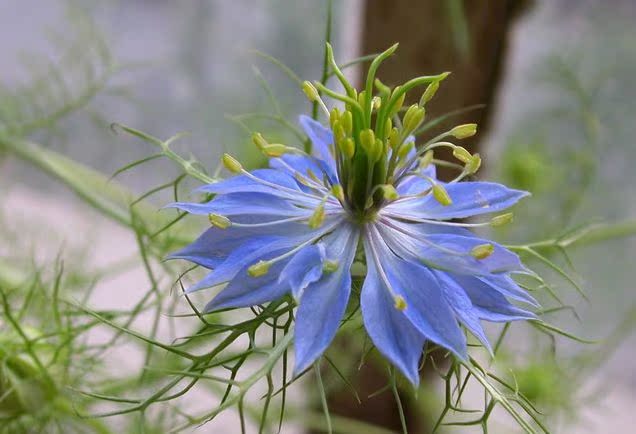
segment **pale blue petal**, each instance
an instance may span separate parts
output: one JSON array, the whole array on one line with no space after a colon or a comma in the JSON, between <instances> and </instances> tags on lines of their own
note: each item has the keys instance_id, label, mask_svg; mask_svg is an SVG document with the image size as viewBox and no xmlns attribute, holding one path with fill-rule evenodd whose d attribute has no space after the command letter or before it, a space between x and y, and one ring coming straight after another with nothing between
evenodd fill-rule
<instances>
[{"instance_id":1,"label":"pale blue petal","mask_svg":"<svg viewBox=\"0 0 636 434\"><path fill-rule=\"evenodd\" d=\"M323 267L323 262L325 255L325 250L323 244L312 244L304 247L296 253L281 272L278 279L279 282L285 282L291 288L293 296L298 300L302 293L308 285L316 281L321 278Z\"/></svg>"},{"instance_id":2,"label":"pale blue petal","mask_svg":"<svg viewBox=\"0 0 636 434\"><path fill-rule=\"evenodd\" d=\"M278 299L289 292L289 285L285 282L279 282L277 276L287 263L287 260L282 260L272 265L268 273L263 276L257 277L251 277L247 272L249 264L240 269L229 284L206 305L205 312L227 308L234 308L254 306Z\"/></svg>"},{"instance_id":3,"label":"pale blue petal","mask_svg":"<svg viewBox=\"0 0 636 434\"><path fill-rule=\"evenodd\" d=\"M351 288L351 281L350 268L355 256L359 235L358 230L346 222L338 229L328 236L324 238L323 242L326 248L326 255L328 259L338 261L338 269L331 273L323 274L321 279L307 287L300 298L300 304L296 316L295 341L295 374L300 373L308 367L324 352L331 342L337 331L349 299Z\"/></svg>"},{"instance_id":4,"label":"pale blue petal","mask_svg":"<svg viewBox=\"0 0 636 434\"><path fill-rule=\"evenodd\" d=\"M519 286L508 274L500 274L498 275L487 275L478 277L481 281L506 297L526 303L536 307L540 306L538 302L524 289Z\"/></svg>"},{"instance_id":5,"label":"pale blue petal","mask_svg":"<svg viewBox=\"0 0 636 434\"><path fill-rule=\"evenodd\" d=\"M366 330L377 349L399 369L412 384L419 385L419 378L418 367L425 339L406 316L405 314L394 307L394 300L381 282L377 269L373 261L368 261L367 272L360 297L361 309Z\"/></svg>"},{"instance_id":6,"label":"pale blue petal","mask_svg":"<svg viewBox=\"0 0 636 434\"><path fill-rule=\"evenodd\" d=\"M373 256L371 248L375 249L381 261L381 265L388 282L384 278L380 283L384 286L387 293L396 293L405 299L407 306L403 313L425 338L452 351L463 360L467 357L465 336L459 326L454 313L446 299L444 292L436 276L427 268L419 264L405 260L395 255L382 240L375 236L369 241L365 241L365 251L367 259L367 266L372 260Z\"/></svg>"},{"instance_id":7,"label":"pale blue petal","mask_svg":"<svg viewBox=\"0 0 636 434\"><path fill-rule=\"evenodd\" d=\"M420 236L407 235L392 227L384 225L377 225L383 237L392 249L401 253L432 268L463 274L489 275L495 273L526 270L518 256L496 243L478 238L443 233ZM478 260L471 255L471 251L474 247L487 243L493 245L494 251L488 258ZM391 221L390 225L407 230L412 226L401 222Z\"/></svg>"},{"instance_id":8,"label":"pale blue petal","mask_svg":"<svg viewBox=\"0 0 636 434\"><path fill-rule=\"evenodd\" d=\"M475 310L481 319L494 322L505 322L517 320L521 320L536 319L536 315L529 311L520 308L510 303L502 294L486 283L476 277L453 275L453 277L464 290L471 300Z\"/></svg>"},{"instance_id":9,"label":"pale blue petal","mask_svg":"<svg viewBox=\"0 0 636 434\"><path fill-rule=\"evenodd\" d=\"M294 178L288 174L279 170L269 169L259 169L249 172L255 177L263 180L272 185L266 185L246 175L237 175L218 182L205 185L196 189L195 192L199 192L220 194L254 192L265 193L285 197L294 196L294 192L300 192L298 184Z\"/></svg>"},{"instance_id":10,"label":"pale blue petal","mask_svg":"<svg viewBox=\"0 0 636 434\"><path fill-rule=\"evenodd\" d=\"M203 215L207 215L211 213L220 214L228 217L239 216L253 216L258 215L258 221L265 221L273 219L306 215L309 216L314 211L298 207L289 201L268 194L258 193L235 193L229 194L219 195L209 202L205 203L178 202L166 206L170 208L177 208L192 214ZM241 222L246 223L242 219Z\"/></svg>"},{"instance_id":11,"label":"pale blue petal","mask_svg":"<svg viewBox=\"0 0 636 434\"><path fill-rule=\"evenodd\" d=\"M445 206L441 204L430 194L422 198L415 198L391 203L384 209L403 217L435 219L439 220L469 217L482 214L502 211L513 205L521 199L529 195L527 192L508 188L500 184L485 182L459 182L444 185L452 201L451 205Z\"/></svg>"},{"instance_id":12,"label":"pale blue petal","mask_svg":"<svg viewBox=\"0 0 636 434\"><path fill-rule=\"evenodd\" d=\"M436 271L435 274L442 285L445 296L448 303L452 308L461 324L465 326L484 346L492 355L492 348L480 322L479 310L475 309L470 298L459 284L445 273Z\"/></svg>"},{"instance_id":13,"label":"pale blue petal","mask_svg":"<svg viewBox=\"0 0 636 434\"><path fill-rule=\"evenodd\" d=\"M299 121L305 133L309 138L312 143L312 150L316 156L328 164L331 168L335 170L335 162L334 155L332 151L334 140L332 131L313 119L305 115L300 115Z\"/></svg>"},{"instance_id":14,"label":"pale blue petal","mask_svg":"<svg viewBox=\"0 0 636 434\"><path fill-rule=\"evenodd\" d=\"M322 160L312 157L301 155L284 154L282 157L270 159L270 167L289 173L292 177L297 172L305 177L309 176L309 173L312 173L322 181L325 176L331 184L337 183L337 176L335 168Z\"/></svg>"}]
</instances>

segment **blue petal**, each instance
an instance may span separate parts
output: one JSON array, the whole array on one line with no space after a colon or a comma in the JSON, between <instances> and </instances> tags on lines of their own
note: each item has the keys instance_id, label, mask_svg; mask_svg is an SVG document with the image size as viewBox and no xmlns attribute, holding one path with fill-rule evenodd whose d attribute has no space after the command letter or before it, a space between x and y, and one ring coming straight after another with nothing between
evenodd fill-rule
<instances>
[{"instance_id":1,"label":"blue petal","mask_svg":"<svg viewBox=\"0 0 636 434\"><path fill-rule=\"evenodd\" d=\"M516 300L529 304L535 307L540 307L539 303L525 290L518 285L508 274L500 274L498 275L493 275L479 276L479 280L504 296Z\"/></svg>"},{"instance_id":2,"label":"blue petal","mask_svg":"<svg viewBox=\"0 0 636 434\"><path fill-rule=\"evenodd\" d=\"M444 185L452 201L451 205L445 206L439 203L431 194L421 198L415 198L408 200L398 201L387 205L386 210L404 217L436 219L441 220L445 219L462 218L488 213L501 211L513 205L522 198L528 196L527 192L508 188L500 184L484 182L458 182Z\"/></svg>"},{"instance_id":3,"label":"blue petal","mask_svg":"<svg viewBox=\"0 0 636 434\"><path fill-rule=\"evenodd\" d=\"M536 317L533 313L513 305L499 292L491 286L476 277L453 275L453 279L462 287L471 300L474 308L481 319L494 322L505 322L517 320L522 320L535 319Z\"/></svg>"},{"instance_id":4,"label":"blue petal","mask_svg":"<svg viewBox=\"0 0 636 434\"><path fill-rule=\"evenodd\" d=\"M205 312L220 309L246 307L253 306L275 300L288 293L289 287L286 282L279 282L277 276L287 263L287 260L282 260L272 265L268 273L263 276L257 277L252 277L246 272L251 264L242 267L229 284L206 305Z\"/></svg>"},{"instance_id":5,"label":"blue petal","mask_svg":"<svg viewBox=\"0 0 636 434\"><path fill-rule=\"evenodd\" d=\"M294 178L288 174L279 170L269 169L258 169L251 172L254 177L264 180L267 184L262 183L246 175L239 175L228 178L218 182L205 185L196 189L195 192L200 192L217 194L240 193L255 193L253 192L265 193L285 197L296 197L296 192L301 193L298 184Z\"/></svg>"},{"instance_id":6,"label":"blue petal","mask_svg":"<svg viewBox=\"0 0 636 434\"><path fill-rule=\"evenodd\" d=\"M284 154L283 157L270 159L270 167L289 173L292 177L297 172L303 176L307 177L310 172L314 174L320 179L326 176L330 183L334 184L337 183L337 175L334 167L324 161L317 158L299 155Z\"/></svg>"},{"instance_id":7,"label":"blue petal","mask_svg":"<svg viewBox=\"0 0 636 434\"><path fill-rule=\"evenodd\" d=\"M321 278L323 267L323 262L325 254L324 246L321 244L313 244L304 247L296 253L281 272L278 279L279 282L285 282L291 288L293 296L298 300L305 288L310 284Z\"/></svg>"},{"instance_id":8,"label":"blue petal","mask_svg":"<svg viewBox=\"0 0 636 434\"><path fill-rule=\"evenodd\" d=\"M384 225L378 225L378 228L392 249L415 260L418 260L430 267L462 274L470 274L489 275L493 273L498 273L512 271L521 271L525 269L518 256L496 243L479 238L450 234L434 234L419 236L420 232L415 232L411 235L407 235L391 227ZM473 248L484 243L493 244L494 252L486 258L479 260L473 257L470 253ZM391 220L390 224L405 231L409 231L413 225Z\"/></svg>"},{"instance_id":9,"label":"blue petal","mask_svg":"<svg viewBox=\"0 0 636 434\"><path fill-rule=\"evenodd\" d=\"M291 248L297 243L296 239L289 239L282 237L263 236L252 238L231 252L224 262L207 275L200 281L186 290L189 293L215 286L228 282L243 268L251 265L260 260L266 260L279 255Z\"/></svg>"},{"instance_id":10,"label":"blue petal","mask_svg":"<svg viewBox=\"0 0 636 434\"><path fill-rule=\"evenodd\" d=\"M331 168L335 169L335 161L332 150L334 140L332 131L324 126L320 123L305 115L300 115L299 121L306 135L308 136L312 143L312 149L317 156L328 164Z\"/></svg>"},{"instance_id":11,"label":"blue petal","mask_svg":"<svg viewBox=\"0 0 636 434\"><path fill-rule=\"evenodd\" d=\"M285 223L261 227L246 228L240 227L230 227L226 229L222 229L214 227L208 229L192 243L180 250L169 255L167 259L182 259L190 261L207 268L214 268L220 265L228 256L233 251L252 238L258 238L266 235L275 236L282 236L293 237L305 234L307 231L307 224L299 222L289 222Z\"/></svg>"},{"instance_id":12,"label":"blue petal","mask_svg":"<svg viewBox=\"0 0 636 434\"><path fill-rule=\"evenodd\" d=\"M407 306L403 313L426 339L430 340L452 351L461 358L467 358L465 336L458 324L454 313L447 301L443 290L436 276L427 268L419 264L405 260L395 255L391 249L376 235L364 243L367 260L367 266L374 256L373 251L377 253L386 279L382 278L381 284L387 293L396 293L405 299ZM391 306L395 309L393 300Z\"/></svg>"},{"instance_id":13,"label":"blue petal","mask_svg":"<svg viewBox=\"0 0 636 434\"><path fill-rule=\"evenodd\" d=\"M367 273L360 297L361 309L366 330L374 344L383 355L404 374L409 381L415 385L419 384L418 366L425 339L418 331L405 314L394 307L394 301L382 283L376 267L372 260L367 262Z\"/></svg>"},{"instance_id":14,"label":"blue petal","mask_svg":"<svg viewBox=\"0 0 636 434\"><path fill-rule=\"evenodd\" d=\"M295 374L300 373L313 363L325 350L330 344L338 329L349 299L351 288L351 281L350 268L355 256L359 234L357 229L348 224L344 225L325 238L323 242L326 247L326 256L331 260L337 260L339 264L338 269L331 273L323 275L321 279L306 288L300 299L300 304L296 316L295 341Z\"/></svg>"},{"instance_id":15,"label":"blue petal","mask_svg":"<svg viewBox=\"0 0 636 434\"><path fill-rule=\"evenodd\" d=\"M452 308L460 322L478 339L491 354L493 353L491 346L480 322L479 310L475 309L469 297L464 290L456 281L452 279L444 272L435 272L435 274L443 286L445 296L447 301Z\"/></svg>"},{"instance_id":16,"label":"blue petal","mask_svg":"<svg viewBox=\"0 0 636 434\"><path fill-rule=\"evenodd\" d=\"M306 215L310 215L312 211L295 206L290 201L267 194L261 193L235 193L229 194L219 195L209 202L205 203L201 203L179 202L168 205L169 208L176 208L193 214L206 215L213 213L220 214L228 217L237 216L253 216L258 215L258 220L262 222L264 216L269 216L271 220L277 217L290 217ZM246 223L246 221L241 220L241 222Z\"/></svg>"}]
</instances>

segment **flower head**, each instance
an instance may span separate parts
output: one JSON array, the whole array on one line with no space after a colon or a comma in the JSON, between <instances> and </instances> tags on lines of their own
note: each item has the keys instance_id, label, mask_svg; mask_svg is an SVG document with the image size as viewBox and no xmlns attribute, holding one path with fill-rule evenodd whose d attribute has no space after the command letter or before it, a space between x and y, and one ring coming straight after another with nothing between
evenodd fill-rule
<instances>
[{"instance_id":1,"label":"flower head","mask_svg":"<svg viewBox=\"0 0 636 434\"><path fill-rule=\"evenodd\" d=\"M460 126L416 147L414 134L425 118L425 106L447 74L417 78L391 90L374 78L379 63L394 51L394 46L372 62L364 91L356 92L341 74L329 49L330 60L347 93L341 95L319 84L302 86L307 95L327 110L317 91L344 103L328 112L328 127L304 115L299 120L314 149L311 156L288 146L270 144L258 134L253 141L270 159L269 168L247 171L235 159L224 157L235 176L201 187L197 191L215 195L208 203L176 203L172 206L193 214L208 215L212 226L195 241L170 257L189 260L212 271L186 291L191 292L222 285L223 289L206 305L206 310L252 306L275 300L291 292L298 305L295 317L295 372L302 372L324 352L336 334L351 296L351 266L357 259L367 265L360 300L363 322L374 345L415 385L418 381L418 365L425 340L449 349L457 358L467 359L466 329L490 349L480 320L500 322L534 318L534 314L511 303L510 299L536 306L535 300L515 283L510 274L527 271L517 256L497 243L478 238L467 228L483 224L457 222L453 220L503 211L528 194L494 183L462 180L479 169L480 157L443 139L469 137L477 131L474 124ZM447 183L437 180L432 150L443 146L452 148L463 169L457 178ZM405 94L420 85L427 85L420 102L402 110ZM504 219L495 215L495 224Z\"/></svg>"}]
</instances>

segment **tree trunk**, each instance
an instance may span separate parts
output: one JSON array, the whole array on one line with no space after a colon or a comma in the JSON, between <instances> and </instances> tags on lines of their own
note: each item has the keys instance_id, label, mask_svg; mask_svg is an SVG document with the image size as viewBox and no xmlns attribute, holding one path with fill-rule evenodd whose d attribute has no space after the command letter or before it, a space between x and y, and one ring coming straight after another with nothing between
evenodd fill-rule
<instances>
[{"instance_id":1,"label":"tree trunk","mask_svg":"<svg viewBox=\"0 0 636 434\"><path fill-rule=\"evenodd\" d=\"M427 105L427 120L451 111L477 105L484 106L451 118L432 129L426 137L431 137L458 124L473 122L479 123L479 134L467 142L467 149L473 152L478 151L479 136L483 136L489 122L496 89L505 55L506 42L515 17L527 2L519 0L496 0L485 2L454 0L367 0L362 27L362 54L381 52L397 41L401 44L395 55L381 66L377 76L387 85L397 85L419 75L429 75L447 71L453 72L443 83L434 99ZM373 398L368 398L369 394L382 388L388 382L386 372L381 364L367 363L352 382L363 402L359 405L348 390L339 390L329 395L329 407L331 412L399 431L401 426L396 404L390 390ZM410 401L408 391L401 398L410 433L422 434L430 432L431 420ZM432 381L437 377L425 369L423 381ZM418 101L421 93L412 92L409 98L414 102ZM438 158L449 159L447 154L439 151ZM452 173L441 171L441 178L448 178Z\"/></svg>"}]
</instances>

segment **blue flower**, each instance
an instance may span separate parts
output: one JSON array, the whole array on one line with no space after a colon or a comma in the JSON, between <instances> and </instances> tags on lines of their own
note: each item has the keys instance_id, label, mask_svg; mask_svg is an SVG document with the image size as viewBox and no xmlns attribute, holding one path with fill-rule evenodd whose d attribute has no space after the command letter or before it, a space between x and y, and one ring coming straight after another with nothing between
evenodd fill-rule
<instances>
[{"instance_id":1,"label":"blue flower","mask_svg":"<svg viewBox=\"0 0 636 434\"><path fill-rule=\"evenodd\" d=\"M479 167L479 157L438 137L415 150L412 133L424 117L413 106L406 111L399 128L388 123L395 109L383 112L371 103L370 110L377 110L375 131L370 129L372 117L366 118L364 99L359 112L350 100L342 113L336 108L329 113L330 129L304 115L299 120L313 147L312 156L279 144L268 144L259 134L254 137L255 144L270 157L270 167L249 172L227 154L223 160L235 176L197 189L214 197L207 203L177 203L170 205L186 212L208 216L212 225L196 241L170 257L184 259L211 270L202 280L187 289L188 293L208 288L223 288L205 307L206 311L254 306L291 294L298 305L295 317L295 373L303 372L330 346L352 296L351 268L355 260L367 265L359 300L363 321L372 342L414 385L419 382L418 367L425 340L445 348L464 361L468 358L465 329L490 349L481 321L504 322L535 318L533 313L514 304L510 300L537 306L535 300L514 282L512 274L528 272L516 255L498 244L476 237L468 228L481 223L463 223L452 220L504 211L528 194L489 182L462 181ZM464 168L456 179L446 184L436 179L431 149L450 145ZM470 135L475 126L463 125L443 135L462 138ZM500 223L509 217L504 213L483 224ZM382 93L381 104L391 104L391 94Z\"/></svg>"}]
</instances>

